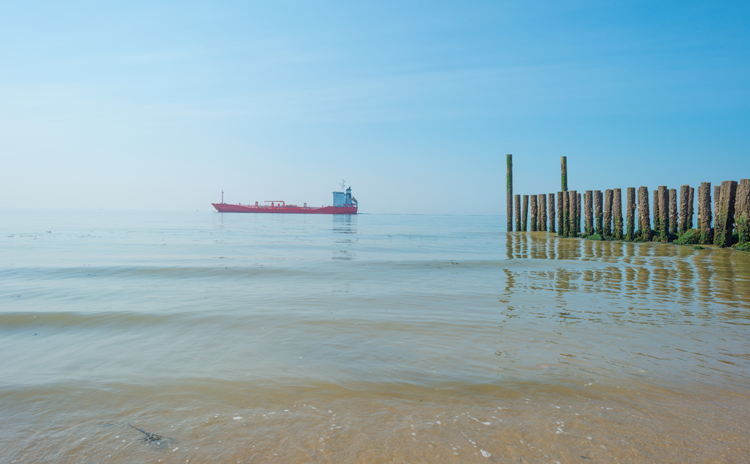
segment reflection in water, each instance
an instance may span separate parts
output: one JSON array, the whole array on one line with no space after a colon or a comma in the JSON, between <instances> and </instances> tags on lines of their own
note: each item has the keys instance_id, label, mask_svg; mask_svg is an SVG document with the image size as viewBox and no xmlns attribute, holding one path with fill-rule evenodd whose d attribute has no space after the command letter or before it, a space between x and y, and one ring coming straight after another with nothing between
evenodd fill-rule
<instances>
[{"instance_id":1,"label":"reflection in water","mask_svg":"<svg viewBox=\"0 0 750 464\"><path fill-rule=\"evenodd\" d=\"M630 301L632 305L643 305L643 309L655 311L662 305L679 305L693 307L715 307L719 302L724 309L716 314L728 314L734 309L741 308L747 310L750 306L750 260L747 255L733 251L712 248L701 250L684 247L654 243L599 242L586 240L556 238L546 233L509 233L505 235L508 259L540 261L574 261L580 263L590 263L590 267L559 267L551 271L557 298L576 293L604 295L623 302ZM505 271L514 278L506 283L506 294L512 291L534 291L546 286L542 283L549 278L545 271ZM741 312L728 319L748 319L748 313Z\"/></svg>"},{"instance_id":2,"label":"reflection in water","mask_svg":"<svg viewBox=\"0 0 750 464\"><path fill-rule=\"evenodd\" d=\"M356 259L356 255L352 250L352 246L358 239L348 236L357 234L357 215L350 215L332 215L332 230L334 234L345 234L344 238L337 239L335 242L336 248L333 252L332 260L350 261Z\"/></svg>"},{"instance_id":3,"label":"reflection in water","mask_svg":"<svg viewBox=\"0 0 750 464\"><path fill-rule=\"evenodd\" d=\"M357 234L357 215L341 214L332 215L332 229L334 233L353 234Z\"/></svg>"}]
</instances>

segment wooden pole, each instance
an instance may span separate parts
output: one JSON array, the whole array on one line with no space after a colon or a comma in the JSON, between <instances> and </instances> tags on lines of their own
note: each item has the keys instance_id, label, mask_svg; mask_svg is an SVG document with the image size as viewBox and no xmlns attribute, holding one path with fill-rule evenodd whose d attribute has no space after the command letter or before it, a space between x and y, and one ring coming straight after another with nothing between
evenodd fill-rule
<instances>
[{"instance_id":1,"label":"wooden pole","mask_svg":"<svg viewBox=\"0 0 750 464\"><path fill-rule=\"evenodd\" d=\"M737 188L737 196L735 204L735 214L738 237L739 238L738 245L743 245L750 242L750 179L742 179Z\"/></svg>"},{"instance_id":2,"label":"wooden pole","mask_svg":"<svg viewBox=\"0 0 750 464\"><path fill-rule=\"evenodd\" d=\"M522 217L521 210L521 195L518 194L514 195L515 209L515 220L516 227L515 229L517 233L522 231L521 221Z\"/></svg>"},{"instance_id":3,"label":"wooden pole","mask_svg":"<svg viewBox=\"0 0 750 464\"><path fill-rule=\"evenodd\" d=\"M577 237L582 234L581 233L581 196L580 192L576 198L576 237Z\"/></svg>"},{"instance_id":4,"label":"wooden pole","mask_svg":"<svg viewBox=\"0 0 750 464\"><path fill-rule=\"evenodd\" d=\"M659 186L657 191L658 195L659 219L660 228L658 230L661 242L668 242L669 234L669 197L667 186Z\"/></svg>"},{"instance_id":5,"label":"wooden pole","mask_svg":"<svg viewBox=\"0 0 750 464\"><path fill-rule=\"evenodd\" d=\"M562 217L562 229L561 227L563 237L569 237L570 233L569 232L569 227L570 223L569 216L569 195L567 191L562 193L563 202Z\"/></svg>"},{"instance_id":6,"label":"wooden pole","mask_svg":"<svg viewBox=\"0 0 750 464\"><path fill-rule=\"evenodd\" d=\"M677 211L677 189L669 189L669 234L677 234L677 220L679 215Z\"/></svg>"},{"instance_id":7,"label":"wooden pole","mask_svg":"<svg viewBox=\"0 0 750 464\"><path fill-rule=\"evenodd\" d=\"M635 210L636 212L635 200L636 196L634 187L627 188L626 213L626 222L627 220L626 229L626 235L625 239L630 241L634 240L635 236Z\"/></svg>"},{"instance_id":8,"label":"wooden pole","mask_svg":"<svg viewBox=\"0 0 750 464\"><path fill-rule=\"evenodd\" d=\"M610 189L606 189L604 196L604 225L603 229L604 233L603 237L606 236L608 237L612 235L612 213L613 191Z\"/></svg>"},{"instance_id":9,"label":"wooden pole","mask_svg":"<svg viewBox=\"0 0 750 464\"><path fill-rule=\"evenodd\" d=\"M603 239L604 236L603 225L603 201L602 192L599 190L594 190L594 207L595 223L596 233L600 235Z\"/></svg>"},{"instance_id":10,"label":"wooden pole","mask_svg":"<svg viewBox=\"0 0 750 464\"><path fill-rule=\"evenodd\" d=\"M723 181L721 187L721 195L718 212L716 216L715 222L714 245L721 247L729 247L733 244L732 239L734 224L735 205L737 185L737 181Z\"/></svg>"},{"instance_id":11,"label":"wooden pole","mask_svg":"<svg viewBox=\"0 0 750 464\"><path fill-rule=\"evenodd\" d=\"M506 179L506 203L507 225L507 232L513 232L513 173L512 154L507 154L506 159L507 174Z\"/></svg>"},{"instance_id":12,"label":"wooden pole","mask_svg":"<svg viewBox=\"0 0 750 464\"><path fill-rule=\"evenodd\" d=\"M719 186L714 186L713 210L713 217L714 221L713 226L713 241L715 244L716 238L716 228L717 224L716 224L718 216L719 210L719 204L721 196L721 185L717 185Z\"/></svg>"},{"instance_id":13,"label":"wooden pole","mask_svg":"<svg viewBox=\"0 0 750 464\"><path fill-rule=\"evenodd\" d=\"M593 221L593 190L586 190L584 198L584 233L587 237L594 234Z\"/></svg>"},{"instance_id":14,"label":"wooden pole","mask_svg":"<svg viewBox=\"0 0 750 464\"><path fill-rule=\"evenodd\" d=\"M544 194L539 194L538 198L539 206L540 219L539 224L539 230L547 232L547 196Z\"/></svg>"},{"instance_id":15,"label":"wooden pole","mask_svg":"<svg viewBox=\"0 0 750 464\"><path fill-rule=\"evenodd\" d=\"M576 228L575 223L577 207L576 206L577 196L577 192L574 190L568 190L569 200L568 202L569 206L569 221L570 223L568 228L570 237L576 237Z\"/></svg>"},{"instance_id":16,"label":"wooden pole","mask_svg":"<svg viewBox=\"0 0 750 464\"><path fill-rule=\"evenodd\" d=\"M623 240L623 226L622 203L622 190L618 188L613 190L613 218L614 222L613 233L613 238L617 240Z\"/></svg>"},{"instance_id":17,"label":"wooden pole","mask_svg":"<svg viewBox=\"0 0 750 464\"><path fill-rule=\"evenodd\" d=\"M685 233L688 229L688 213L689 201L690 185L682 185L680 188L680 210L679 219L678 234L681 235Z\"/></svg>"},{"instance_id":18,"label":"wooden pole","mask_svg":"<svg viewBox=\"0 0 750 464\"><path fill-rule=\"evenodd\" d=\"M563 223L564 211L564 201L563 196L564 196L562 192L557 192L557 215L558 225L557 232L559 236L564 236L564 227Z\"/></svg>"},{"instance_id":19,"label":"wooden pole","mask_svg":"<svg viewBox=\"0 0 750 464\"><path fill-rule=\"evenodd\" d=\"M699 186L698 201L698 215L700 243L703 244L709 244L713 243L712 217L711 202L711 183L704 182Z\"/></svg>"},{"instance_id":20,"label":"wooden pole","mask_svg":"<svg viewBox=\"0 0 750 464\"><path fill-rule=\"evenodd\" d=\"M654 215L653 224L653 231L656 233L660 233L661 229L660 223L659 202L659 196L658 189L654 189L652 193L653 199L653 217Z\"/></svg>"},{"instance_id":21,"label":"wooden pole","mask_svg":"<svg viewBox=\"0 0 750 464\"><path fill-rule=\"evenodd\" d=\"M562 155L561 160L561 188L563 192L568 192L568 184L567 161L567 157Z\"/></svg>"},{"instance_id":22,"label":"wooden pole","mask_svg":"<svg viewBox=\"0 0 750 464\"><path fill-rule=\"evenodd\" d=\"M651 238L650 215L649 209L648 188L644 186L640 186L638 192L638 224L641 241L649 241Z\"/></svg>"},{"instance_id":23,"label":"wooden pole","mask_svg":"<svg viewBox=\"0 0 750 464\"><path fill-rule=\"evenodd\" d=\"M533 233L538 230L538 204L536 195L530 195L530 205L531 225L530 229Z\"/></svg>"},{"instance_id":24,"label":"wooden pole","mask_svg":"<svg viewBox=\"0 0 750 464\"><path fill-rule=\"evenodd\" d=\"M522 230L525 232L529 231L528 230L528 218L529 200L529 196L527 195L523 195L523 207Z\"/></svg>"},{"instance_id":25,"label":"wooden pole","mask_svg":"<svg viewBox=\"0 0 750 464\"><path fill-rule=\"evenodd\" d=\"M556 204L555 203L555 193L548 193L549 213L549 231L552 233L556 233L556 225L555 220L556 222L555 208Z\"/></svg>"}]
</instances>

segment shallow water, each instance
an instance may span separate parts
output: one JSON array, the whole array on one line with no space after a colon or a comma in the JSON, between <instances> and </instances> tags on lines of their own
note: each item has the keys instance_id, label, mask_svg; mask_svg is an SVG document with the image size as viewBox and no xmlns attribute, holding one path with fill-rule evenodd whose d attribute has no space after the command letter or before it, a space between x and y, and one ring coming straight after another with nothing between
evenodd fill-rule
<instances>
[{"instance_id":1,"label":"shallow water","mask_svg":"<svg viewBox=\"0 0 750 464\"><path fill-rule=\"evenodd\" d=\"M710 248L703 250L654 243L629 244L560 239L545 233L505 233L503 217L361 215L352 217L277 215L79 211L5 210L0 230L0 462L746 462L750 453L750 254ZM130 425L164 437L154 442Z\"/></svg>"}]
</instances>

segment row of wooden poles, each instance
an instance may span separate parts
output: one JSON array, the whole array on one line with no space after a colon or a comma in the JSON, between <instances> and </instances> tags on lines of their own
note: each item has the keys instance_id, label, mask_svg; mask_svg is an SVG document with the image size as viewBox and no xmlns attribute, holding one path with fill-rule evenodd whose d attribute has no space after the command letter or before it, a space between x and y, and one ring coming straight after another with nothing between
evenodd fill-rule
<instances>
[{"instance_id":1,"label":"row of wooden poles","mask_svg":"<svg viewBox=\"0 0 750 464\"><path fill-rule=\"evenodd\" d=\"M595 234L617 240L634 241L650 241L656 239L667 243L693 229L695 188L683 184L679 191L662 186L653 191L653 229L651 223L648 188L642 185L638 190L631 186L626 190L625 218L623 222L622 189L588 190L583 194L567 188L567 157L561 157L561 192L535 195L513 195L512 154L507 156L507 231L513 232L515 216L515 231L549 231L563 237L587 237ZM711 183L704 181L698 189L697 242L703 244L712 244L723 247L731 246L736 225L740 245L750 242L750 178L739 181L725 181L713 189L714 209L711 208ZM581 226L582 211L584 222L583 230Z\"/></svg>"}]
</instances>

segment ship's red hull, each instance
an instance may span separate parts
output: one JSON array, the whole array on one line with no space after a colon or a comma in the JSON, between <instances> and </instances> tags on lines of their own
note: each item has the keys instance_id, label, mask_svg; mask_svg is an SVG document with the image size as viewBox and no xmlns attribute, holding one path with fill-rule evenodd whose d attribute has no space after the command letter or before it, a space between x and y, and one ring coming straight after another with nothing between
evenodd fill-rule
<instances>
[{"instance_id":1,"label":"ship's red hull","mask_svg":"<svg viewBox=\"0 0 750 464\"><path fill-rule=\"evenodd\" d=\"M212 203L217 212L228 213L261 213L304 214L357 214L358 207L353 205L337 207L333 206L321 207L302 207L290 205L278 206L247 206L222 203Z\"/></svg>"}]
</instances>

